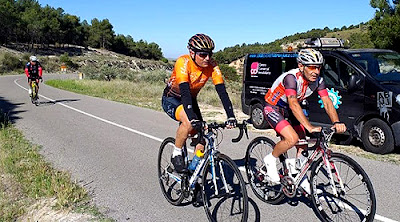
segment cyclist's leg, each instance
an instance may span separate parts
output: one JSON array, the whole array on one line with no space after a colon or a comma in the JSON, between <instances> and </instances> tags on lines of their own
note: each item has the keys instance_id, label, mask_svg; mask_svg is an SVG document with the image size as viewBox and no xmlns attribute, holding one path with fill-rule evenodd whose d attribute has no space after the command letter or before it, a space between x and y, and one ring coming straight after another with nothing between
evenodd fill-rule
<instances>
[{"instance_id":1,"label":"cyclist's leg","mask_svg":"<svg viewBox=\"0 0 400 222\"><path fill-rule=\"evenodd\" d=\"M181 102L178 98L173 97L169 97L163 96L162 99L162 105L165 112L173 119L180 122L179 126L176 132L174 150L171 157L172 162L176 171L179 172L184 172L186 168L184 159L182 153L182 148L185 143L189 133L192 127L185 112L184 111L183 106Z\"/></svg>"},{"instance_id":2,"label":"cyclist's leg","mask_svg":"<svg viewBox=\"0 0 400 222\"><path fill-rule=\"evenodd\" d=\"M296 132L290 123L286 120L285 119L283 113L279 111L279 108L275 106L267 105L266 105L264 109L264 116L274 130L282 137L280 141L276 144L272 153L272 155L276 158L288 150L296 144L299 138L298 134Z\"/></svg>"},{"instance_id":3,"label":"cyclist's leg","mask_svg":"<svg viewBox=\"0 0 400 222\"><path fill-rule=\"evenodd\" d=\"M298 135L299 139L300 140L305 141L306 137L306 132L304 126L300 124L300 123L290 110L288 119L293 127L293 128ZM296 145L297 151L296 158L299 157L299 156L303 150L307 148L307 144L304 143L303 145Z\"/></svg>"},{"instance_id":4,"label":"cyclist's leg","mask_svg":"<svg viewBox=\"0 0 400 222\"><path fill-rule=\"evenodd\" d=\"M29 87L28 90L29 88L28 92L30 96L32 92L32 81L29 77L28 80L28 86Z\"/></svg>"},{"instance_id":5,"label":"cyclist's leg","mask_svg":"<svg viewBox=\"0 0 400 222\"><path fill-rule=\"evenodd\" d=\"M198 120L203 121L203 120L198 103L196 98L193 98L192 103L193 110ZM195 145L195 153L197 150L201 150L203 153L204 151L205 142L202 138L201 140L198 144ZM193 127L190 133L191 135L195 135L197 132Z\"/></svg>"},{"instance_id":6,"label":"cyclist's leg","mask_svg":"<svg viewBox=\"0 0 400 222\"><path fill-rule=\"evenodd\" d=\"M35 79L36 83L36 88L35 91L36 89L35 95L36 93L36 99L38 99L39 83L39 79Z\"/></svg>"},{"instance_id":7,"label":"cyclist's leg","mask_svg":"<svg viewBox=\"0 0 400 222\"><path fill-rule=\"evenodd\" d=\"M293 147L298 140L298 136L288 121L284 119L284 113L280 112L280 108L276 106L266 105L264 109L264 117L274 129L277 133L281 135L281 139L275 146L272 152L268 154L264 157L264 161L266 168L267 172L267 176L272 184L278 184L280 181L280 179L276 165L278 157L292 147Z\"/></svg>"}]
</instances>

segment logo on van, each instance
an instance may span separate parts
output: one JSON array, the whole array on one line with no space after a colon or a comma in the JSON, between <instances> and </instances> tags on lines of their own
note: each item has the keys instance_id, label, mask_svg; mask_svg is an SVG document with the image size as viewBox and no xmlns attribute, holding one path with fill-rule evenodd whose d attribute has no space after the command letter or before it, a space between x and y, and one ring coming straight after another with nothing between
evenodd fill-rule
<instances>
[{"instance_id":1,"label":"logo on van","mask_svg":"<svg viewBox=\"0 0 400 222\"><path fill-rule=\"evenodd\" d=\"M253 62L250 67L250 73L252 77L258 77L255 75L260 74L267 75L271 75L270 67L265 64L257 62Z\"/></svg>"},{"instance_id":2,"label":"logo on van","mask_svg":"<svg viewBox=\"0 0 400 222\"><path fill-rule=\"evenodd\" d=\"M251 64L251 68L250 71L251 75L256 75L258 72L259 63L258 62L254 62Z\"/></svg>"}]
</instances>

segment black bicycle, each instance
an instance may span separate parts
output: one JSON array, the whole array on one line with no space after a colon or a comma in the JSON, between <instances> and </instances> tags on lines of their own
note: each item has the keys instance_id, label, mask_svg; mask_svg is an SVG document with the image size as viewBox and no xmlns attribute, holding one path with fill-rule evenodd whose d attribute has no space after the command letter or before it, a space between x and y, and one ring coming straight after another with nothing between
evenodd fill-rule
<instances>
[{"instance_id":1,"label":"black bicycle","mask_svg":"<svg viewBox=\"0 0 400 222\"><path fill-rule=\"evenodd\" d=\"M158 159L158 176L162 192L168 202L174 205L180 205L184 199L191 197L195 199L196 186L201 186L201 193L204 204L204 208L208 218L211 221L247 221L248 213L248 198L245 184L242 175L237 166L232 159L218 151L218 146L221 141L218 141L218 136L223 134L220 129L225 128L226 124L212 123L199 132L199 138L204 138L206 141L204 156L199 163L193 172L183 173L177 173L174 168L171 162L171 157L174 147L175 139L171 137L166 138L162 143L160 147ZM240 130L238 138L232 140L234 143L240 141L244 131L247 136L247 130L246 123L236 125ZM189 159L188 150L185 144L183 148L183 154L186 162L186 166L189 166Z\"/></svg>"},{"instance_id":2,"label":"black bicycle","mask_svg":"<svg viewBox=\"0 0 400 222\"><path fill-rule=\"evenodd\" d=\"M328 144L334 132L332 129L323 127L321 133L314 134L316 138L308 139L308 143L313 145L308 147L308 151L303 151L304 155L307 159L304 164L299 170L296 170L294 159L289 159L287 153L282 154L279 158L277 167L281 178L281 184L277 185L271 185L265 178L266 173L263 158L274 149L275 142L269 138L265 137L257 137L250 143L247 149L245 162L247 178L254 193L258 198L265 202L272 204L276 204L282 201L284 197L293 198L298 194L310 197L313 206L319 218L323 221L373 221L376 210L376 200L374 190L371 182L368 176L359 164L351 158L341 153L335 153L330 150ZM307 173L311 168L310 186Z\"/></svg>"}]
</instances>

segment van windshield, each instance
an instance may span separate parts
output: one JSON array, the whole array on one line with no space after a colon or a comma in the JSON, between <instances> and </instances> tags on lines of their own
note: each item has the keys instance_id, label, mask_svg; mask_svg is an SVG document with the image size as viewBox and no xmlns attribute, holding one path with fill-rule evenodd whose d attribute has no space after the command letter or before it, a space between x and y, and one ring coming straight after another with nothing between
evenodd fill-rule
<instances>
[{"instance_id":1,"label":"van windshield","mask_svg":"<svg viewBox=\"0 0 400 222\"><path fill-rule=\"evenodd\" d=\"M358 52L356 53L351 53L350 56L352 57L377 80L381 82L400 82L400 55L396 52Z\"/></svg>"}]
</instances>

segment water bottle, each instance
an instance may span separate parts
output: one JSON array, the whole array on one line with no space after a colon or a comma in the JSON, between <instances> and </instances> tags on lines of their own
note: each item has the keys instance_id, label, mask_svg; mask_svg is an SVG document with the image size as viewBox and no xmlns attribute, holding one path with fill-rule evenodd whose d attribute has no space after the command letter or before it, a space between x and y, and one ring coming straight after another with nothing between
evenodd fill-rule
<instances>
[{"instance_id":1,"label":"water bottle","mask_svg":"<svg viewBox=\"0 0 400 222\"><path fill-rule=\"evenodd\" d=\"M201 159L202 157L203 159L204 154L201 150L197 150L195 153L195 154L188 168L190 168L188 169L194 171L196 168Z\"/></svg>"}]
</instances>

